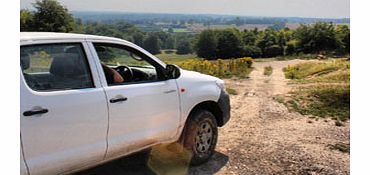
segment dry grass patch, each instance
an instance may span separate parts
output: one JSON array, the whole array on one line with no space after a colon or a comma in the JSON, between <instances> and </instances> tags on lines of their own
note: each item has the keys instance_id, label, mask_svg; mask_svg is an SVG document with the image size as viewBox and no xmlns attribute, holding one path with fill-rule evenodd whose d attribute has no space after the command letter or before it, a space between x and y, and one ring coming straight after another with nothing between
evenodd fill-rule
<instances>
[{"instance_id":1,"label":"dry grass patch","mask_svg":"<svg viewBox=\"0 0 370 175\"><path fill-rule=\"evenodd\" d=\"M343 126L345 121L350 118L350 66L348 61L342 60L331 60L323 62L317 62L319 61L298 64L296 65L291 65L284 69L286 78L292 79L296 84L296 88L291 93L291 97L281 100L290 109L298 112L304 115L312 115L320 117L330 117L336 121L336 126Z\"/></svg>"}]
</instances>

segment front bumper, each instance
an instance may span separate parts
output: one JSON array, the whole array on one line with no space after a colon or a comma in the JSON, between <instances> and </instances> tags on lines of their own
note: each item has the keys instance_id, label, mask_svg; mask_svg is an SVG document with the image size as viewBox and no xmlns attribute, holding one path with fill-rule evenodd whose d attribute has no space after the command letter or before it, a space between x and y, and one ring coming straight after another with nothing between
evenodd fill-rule
<instances>
[{"instance_id":1,"label":"front bumper","mask_svg":"<svg viewBox=\"0 0 370 175\"><path fill-rule=\"evenodd\" d=\"M218 125L220 125L220 127L224 125L229 121L230 117L230 109L231 111L230 103L230 99L229 95L225 90L221 90L221 93L218 101L217 102L219 107L220 107L222 114L222 122Z\"/></svg>"}]
</instances>

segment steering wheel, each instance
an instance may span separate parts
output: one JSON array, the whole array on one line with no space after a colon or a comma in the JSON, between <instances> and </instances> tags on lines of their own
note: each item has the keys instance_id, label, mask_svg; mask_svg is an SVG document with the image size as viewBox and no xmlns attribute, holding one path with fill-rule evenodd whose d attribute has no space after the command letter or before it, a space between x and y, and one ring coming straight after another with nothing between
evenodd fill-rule
<instances>
[{"instance_id":1,"label":"steering wheel","mask_svg":"<svg viewBox=\"0 0 370 175\"><path fill-rule=\"evenodd\" d=\"M121 65L123 66L119 66L115 68L121 75L123 78L125 82L129 82L133 80L133 72L131 68L127 66Z\"/></svg>"}]
</instances>

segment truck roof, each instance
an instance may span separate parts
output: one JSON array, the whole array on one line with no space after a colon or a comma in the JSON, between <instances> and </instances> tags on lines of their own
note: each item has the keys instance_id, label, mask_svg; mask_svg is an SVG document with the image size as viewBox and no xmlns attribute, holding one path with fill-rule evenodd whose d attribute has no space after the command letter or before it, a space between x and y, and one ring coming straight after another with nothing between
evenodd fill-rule
<instances>
[{"instance_id":1,"label":"truck roof","mask_svg":"<svg viewBox=\"0 0 370 175\"><path fill-rule=\"evenodd\" d=\"M36 41L42 41L40 42L51 40L64 40L68 43L68 40L98 40L114 42L124 43L131 46L136 48L150 56L151 58L155 60L165 68L166 64L156 57L145 50L137 46L132 43L122 39L111 37L92 35L83 34L67 33L46 32L20 32L20 40L21 44Z\"/></svg>"},{"instance_id":2,"label":"truck roof","mask_svg":"<svg viewBox=\"0 0 370 175\"><path fill-rule=\"evenodd\" d=\"M124 41L124 40L116 38L103 36L90 35L84 34L66 33L46 32L20 32L20 40L61 40L78 39L85 40L89 39L100 40L109 40Z\"/></svg>"}]
</instances>

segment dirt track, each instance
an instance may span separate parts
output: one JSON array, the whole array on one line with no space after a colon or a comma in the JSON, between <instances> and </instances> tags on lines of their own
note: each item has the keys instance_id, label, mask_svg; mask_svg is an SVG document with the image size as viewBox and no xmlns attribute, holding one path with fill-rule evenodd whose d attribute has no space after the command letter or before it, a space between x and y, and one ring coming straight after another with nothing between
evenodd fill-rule
<instances>
[{"instance_id":1,"label":"dirt track","mask_svg":"<svg viewBox=\"0 0 370 175\"><path fill-rule=\"evenodd\" d=\"M236 90L238 94L231 97L232 112L231 119L228 124L219 130L219 139L215 154L208 163L196 167L192 167L188 170L188 174L300 174L349 174L349 154L335 150L331 150L328 145L333 145L339 142L349 143L349 123L347 122L344 127L339 127L335 126L334 121L321 119L317 121L293 112L289 113L285 106L275 101L273 97L279 94L285 95L290 91L291 85L287 86L287 82L281 69L289 64L294 64L300 62L296 59L291 61L261 62L254 63L254 71L250 74L250 78L242 80L235 79L231 80L225 80L226 84ZM115 161L93 170L82 172L82 174L155 174L146 165L138 166L122 167L122 162ZM263 75L263 68L269 65L273 67L273 72L271 76L267 76ZM167 174L173 174L173 171L166 173Z\"/></svg>"}]
</instances>

